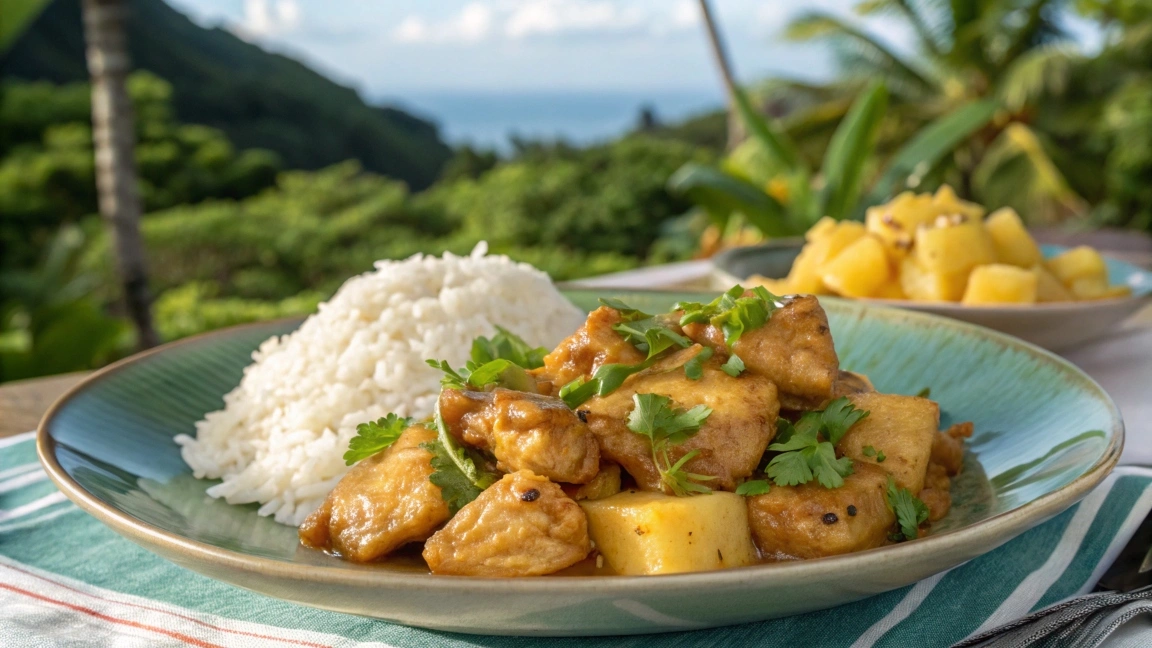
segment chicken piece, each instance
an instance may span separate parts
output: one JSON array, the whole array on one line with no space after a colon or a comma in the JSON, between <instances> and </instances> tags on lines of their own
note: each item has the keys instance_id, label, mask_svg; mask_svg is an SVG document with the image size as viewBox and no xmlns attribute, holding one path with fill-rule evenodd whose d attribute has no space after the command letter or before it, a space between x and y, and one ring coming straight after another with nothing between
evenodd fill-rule
<instances>
[{"instance_id":1,"label":"chicken piece","mask_svg":"<svg viewBox=\"0 0 1152 648\"><path fill-rule=\"evenodd\" d=\"M436 434L422 426L412 426L402 433L391 447L356 464L329 494L323 504L304 521L299 530L299 536L303 544L315 549L332 550L351 561L366 562L381 558L404 544L425 540L451 516L439 488L430 482L432 453L418 446L436 439Z\"/></svg>"},{"instance_id":2,"label":"chicken piece","mask_svg":"<svg viewBox=\"0 0 1152 648\"><path fill-rule=\"evenodd\" d=\"M748 373L733 378L720 369L723 360L715 356L703 364L703 373L699 380L688 379L680 366L704 349L697 344L667 357L652 367L627 379L619 389L603 397L594 397L580 407L589 427L599 440L602 457L617 463L633 477L641 490L663 490L660 474L653 461L649 439L627 428L627 417L634 407L633 394L652 393L670 397L673 407L687 409L704 404L713 411L696 434L682 444L671 446L669 454L673 462L694 449L700 452L683 467L687 472L715 476L706 485L714 489L732 491L740 479L750 475L756 468L775 431L778 408L775 385L764 377Z\"/></svg>"},{"instance_id":3,"label":"chicken piece","mask_svg":"<svg viewBox=\"0 0 1152 648\"><path fill-rule=\"evenodd\" d=\"M529 372L541 383L550 382L553 396L566 384L577 378L589 379L595 371L605 364L635 364L645 360L645 356L611 327L622 322L619 312L612 308L600 307L590 313L584 325L573 334L564 340L550 353L544 357L544 366Z\"/></svg>"},{"instance_id":4,"label":"chicken piece","mask_svg":"<svg viewBox=\"0 0 1152 648\"><path fill-rule=\"evenodd\" d=\"M614 463L602 461L596 477L586 484L581 485L571 484L561 484L562 490L575 501L604 499L621 491L621 471L620 466Z\"/></svg>"},{"instance_id":5,"label":"chicken piece","mask_svg":"<svg viewBox=\"0 0 1152 648\"><path fill-rule=\"evenodd\" d=\"M851 394L848 398L856 408L866 410L870 414L851 427L836 446L838 453L851 458L855 462L877 464L892 475L898 486L916 494L923 488L925 475L939 424L939 406L934 402L921 397L872 393ZM884 463L879 463L879 454L885 455ZM870 446L876 453L865 453Z\"/></svg>"},{"instance_id":6,"label":"chicken piece","mask_svg":"<svg viewBox=\"0 0 1152 648\"><path fill-rule=\"evenodd\" d=\"M814 295L787 297L784 305L773 312L765 325L743 333L730 350L740 357L749 372L764 376L776 384L783 405L795 404L785 409L816 409L831 397L833 385L839 375L839 364L825 312ZM684 326L684 334L692 340L728 354L722 331L716 326L706 323L692 323Z\"/></svg>"},{"instance_id":7,"label":"chicken piece","mask_svg":"<svg viewBox=\"0 0 1152 648\"><path fill-rule=\"evenodd\" d=\"M498 388L491 392L480 392L449 389L442 390L439 400L440 413L450 432L466 444L491 451L497 459L499 469L506 472L529 470L559 482L582 484L591 481L599 470L600 450L596 439L588 428L562 400L552 397Z\"/></svg>"},{"instance_id":8,"label":"chicken piece","mask_svg":"<svg viewBox=\"0 0 1152 648\"><path fill-rule=\"evenodd\" d=\"M813 481L797 486L772 486L770 493L747 498L749 520L754 541L764 558L780 560L816 558L853 552L884 545L896 519L886 503L887 473L879 467L858 463L841 488L828 489Z\"/></svg>"},{"instance_id":9,"label":"chicken piece","mask_svg":"<svg viewBox=\"0 0 1152 648\"><path fill-rule=\"evenodd\" d=\"M563 493L560 487L541 476L524 470L508 474L458 511L449 523L427 540L422 555L434 574L512 577L550 574L583 560L591 550L586 517L579 505Z\"/></svg>"},{"instance_id":10,"label":"chicken piece","mask_svg":"<svg viewBox=\"0 0 1152 648\"><path fill-rule=\"evenodd\" d=\"M929 521L934 522L946 516L951 507L951 482L947 469L938 463L930 462L926 474L924 488L916 495L929 509Z\"/></svg>"}]
</instances>

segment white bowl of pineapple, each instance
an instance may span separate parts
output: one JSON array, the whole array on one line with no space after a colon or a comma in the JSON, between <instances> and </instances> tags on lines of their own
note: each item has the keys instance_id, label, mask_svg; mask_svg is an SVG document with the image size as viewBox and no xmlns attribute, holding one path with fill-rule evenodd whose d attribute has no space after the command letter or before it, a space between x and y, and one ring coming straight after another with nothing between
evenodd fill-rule
<instances>
[{"instance_id":1,"label":"white bowl of pineapple","mask_svg":"<svg viewBox=\"0 0 1152 648\"><path fill-rule=\"evenodd\" d=\"M1014 210L1005 207L986 216L982 206L961 200L946 185L933 194L904 193L885 204L867 209L865 222L821 220L806 233L804 240L785 241L725 251L714 259L718 283L737 281L764 286L776 294L806 293L870 301L943 315L996 329L1052 350L1066 349L1105 336L1148 303L1152 290L1152 274L1126 262L1106 257L1091 247L1038 246Z\"/></svg>"}]
</instances>

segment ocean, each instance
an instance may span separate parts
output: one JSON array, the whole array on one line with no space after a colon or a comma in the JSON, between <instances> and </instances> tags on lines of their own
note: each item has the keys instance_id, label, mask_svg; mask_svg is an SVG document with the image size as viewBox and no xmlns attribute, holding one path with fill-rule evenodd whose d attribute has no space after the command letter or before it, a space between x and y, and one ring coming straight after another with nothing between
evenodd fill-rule
<instances>
[{"instance_id":1,"label":"ocean","mask_svg":"<svg viewBox=\"0 0 1152 648\"><path fill-rule=\"evenodd\" d=\"M572 144L586 145L614 138L632 129L639 123L641 110L648 106L660 122L672 122L723 107L723 94L718 89L702 90L577 92L573 91L498 92L411 92L398 97L378 97L374 103L394 105L436 122L440 126L442 138L453 144L468 144L505 151L510 149L509 135L515 134L526 139L564 140Z\"/></svg>"}]
</instances>

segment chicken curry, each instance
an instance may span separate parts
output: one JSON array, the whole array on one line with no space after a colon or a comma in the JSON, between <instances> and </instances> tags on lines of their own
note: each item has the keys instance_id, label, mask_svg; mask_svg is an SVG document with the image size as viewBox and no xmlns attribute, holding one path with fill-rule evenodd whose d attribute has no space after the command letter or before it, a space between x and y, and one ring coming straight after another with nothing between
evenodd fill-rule
<instances>
[{"instance_id":1,"label":"chicken curry","mask_svg":"<svg viewBox=\"0 0 1152 648\"><path fill-rule=\"evenodd\" d=\"M760 288L747 291L738 286L709 303L679 303L667 314L645 314L617 300L604 300L579 329L553 349L532 348L507 330L475 340L467 367L456 369L443 361L428 361L445 375L433 418L418 422L393 415L360 425L344 459L354 466L299 529L302 544L357 562L377 562L405 545L423 542L422 557L433 574L504 577L552 574L587 561L618 574L675 573L844 554L920 537L951 508L950 479L961 471L964 439L972 433L971 423L939 431L939 405L925 397L878 393L866 377L840 369L826 314L814 296L777 297Z\"/></svg>"}]
</instances>

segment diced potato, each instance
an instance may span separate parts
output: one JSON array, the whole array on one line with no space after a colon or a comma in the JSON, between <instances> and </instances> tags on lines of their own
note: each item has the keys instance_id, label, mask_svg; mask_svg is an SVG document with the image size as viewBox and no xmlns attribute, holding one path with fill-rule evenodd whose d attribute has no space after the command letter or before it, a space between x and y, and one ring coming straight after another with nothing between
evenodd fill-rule
<instances>
[{"instance_id":1,"label":"diced potato","mask_svg":"<svg viewBox=\"0 0 1152 648\"><path fill-rule=\"evenodd\" d=\"M903 291L910 299L934 302L952 302L959 301L963 295L966 287L968 272L955 273L951 274L928 271L920 267L914 258L909 257L902 262L900 272L900 284Z\"/></svg>"},{"instance_id":2,"label":"diced potato","mask_svg":"<svg viewBox=\"0 0 1152 648\"><path fill-rule=\"evenodd\" d=\"M983 224L992 241L999 262L1025 268L1030 268L1042 262L1042 257L1039 247L1026 229L1018 214L1012 208L1002 208L992 213Z\"/></svg>"},{"instance_id":3,"label":"diced potato","mask_svg":"<svg viewBox=\"0 0 1152 648\"><path fill-rule=\"evenodd\" d=\"M867 235L855 241L824 265L822 279L825 286L842 296L853 297L866 297L871 296L890 279L891 273L888 260L881 242L876 238Z\"/></svg>"},{"instance_id":4,"label":"diced potato","mask_svg":"<svg viewBox=\"0 0 1152 648\"><path fill-rule=\"evenodd\" d=\"M626 575L676 573L710 570L754 564L757 557L752 541L744 497L726 492L686 497L677 497L654 492L626 491L607 498L579 503L587 515L590 537L609 566L618 573Z\"/></svg>"},{"instance_id":5,"label":"diced potato","mask_svg":"<svg viewBox=\"0 0 1152 648\"><path fill-rule=\"evenodd\" d=\"M1102 299L1107 295L1109 288L1105 279L1100 277L1083 277L1072 280L1068 286L1070 292L1074 295L1077 300L1089 300Z\"/></svg>"},{"instance_id":6,"label":"diced potato","mask_svg":"<svg viewBox=\"0 0 1152 648\"><path fill-rule=\"evenodd\" d=\"M996 257L991 240L979 220L959 220L941 216L948 221L935 227L923 227L917 230L915 240L915 256L920 266L924 269L949 275L968 272L974 267L994 262Z\"/></svg>"},{"instance_id":7,"label":"diced potato","mask_svg":"<svg viewBox=\"0 0 1152 648\"><path fill-rule=\"evenodd\" d=\"M1032 272L1037 275L1037 301L1042 303L1047 302L1067 302L1075 300L1075 296L1042 264L1038 264L1032 268Z\"/></svg>"},{"instance_id":8,"label":"diced potato","mask_svg":"<svg viewBox=\"0 0 1152 648\"><path fill-rule=\"evenodd\" d=\"M1048 260L1047 265L1055 277L1071 290L1074 281L1081 279L1097 279L1106 282L1107 276L1107 269L1105 261L1097 251L1087 246L1080 246L1064 252Z\"/></svg>"},{"instance_id":9,"label":"diced potato","mask_svg":"<svg viewBox=\"0 0 1152 648\"><path fill-rule=\"evenodd\" d=\"M884 394L872 392L849 395L849 399L857 408L869 411L868 415L853 426L841 439L836 449L856 462L874 463L893 475L896 484L916 494L922 489L933 444L939 425L939 407L935 402L920 397ZM876 451L872 457L864 452L869 446ZM884 462L878 462L880 452L885 456Z\"/></svg>"},{"instance_id":10,"label":"diced potato","mask_svg":"<svg viewBox=\"0 0 1152 648\"><path fill-rule=\"evenodd\" d=\"M881 468L867 463L858 463L839 489L827 489L814 481L798 486L773 486L767 494L748 498L748 518L756 545L765 557L780 559L808 559L853 552L880 546L884 543L895 522L895 515L888 509L886 498L888 473Z\"/></svg>"},{"instance_id":11,"label":"diced potato","mask_svg":"<svg viewBox=\"0 0 1152 648\"><path fill-rule=\"evenodd\" d=\"M970 274L962 302L967 305L1018 304L1031 304L1037 301L1037 275L1031 271L1013 265L1001 264L990 264L976 267Z\"/></svg>"}]
</instances>

